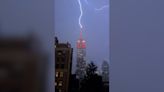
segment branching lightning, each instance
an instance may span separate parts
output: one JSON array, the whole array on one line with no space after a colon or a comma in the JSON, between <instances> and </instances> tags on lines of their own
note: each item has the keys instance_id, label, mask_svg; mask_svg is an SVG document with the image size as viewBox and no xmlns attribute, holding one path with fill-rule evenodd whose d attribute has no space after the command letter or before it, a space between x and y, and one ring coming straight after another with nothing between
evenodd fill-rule
<instances>
[{"instance_id":1,"label":"branching lightning","mask_svg":"<svg viewBox=\"0 0 164 92\"><path fill-rule=\"evenodd\" d=\"M80 28L82 29L83 27L81 23L81 19L83 15L82 4L81 5L81 0L78 0L80 10L79 23Z\"/></svg>"},{"instance_id":2,"label":"branching lightning","mask_svg":"<svg viewBox=\"0 0 164 92\"><path fill-rule=\"evenodd\" d=\"M83 16L83 12L81 0L78 0L78 2L80 10L80 15L78 19L79 19L79 25L82 30L83 26L81 22L82 16ZM95 8L96 11L100 11L104 10L104 9L109 7L109 5L105 5L99 8ZM89 4L87 0L84 1L86 2L84 3Z\"/></svg>"},{"instance_id":3,"label":"branching lightning","mask_svg":"<svg viewBox=\"0 0 164 92\"><path fill-rule=\"evenodd\" d=\"M110 5L105 5L99 8L94 9L97 11L100 11L104 9L104 8L108 8L109 6Z\"/></svg>"}]
</instances>

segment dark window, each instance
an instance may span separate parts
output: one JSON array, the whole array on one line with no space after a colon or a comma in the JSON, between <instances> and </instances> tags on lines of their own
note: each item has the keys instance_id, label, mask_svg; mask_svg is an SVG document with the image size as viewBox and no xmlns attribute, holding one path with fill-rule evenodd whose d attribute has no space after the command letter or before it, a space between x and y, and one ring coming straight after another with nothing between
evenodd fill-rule
<instances>
[{"instance_id":1,"label":"dark window","mask_svg":"<svg viewBox=\"0 0 164 92\"><path fill-rule=\"evenodd\" d=\"M58 65L57 63L55 68L59 69L57 68L59 68L59 63Z\"/></svg>"},{"instance_id":2,"label":"dark window","mask_svg":"<svg viewBox=\"0 0 164 92\"><path fill-rule=\"evenodd\" d=\"M65 49L63 52L64 56L66 53Z\"/></svg>"},{"instance_id":3,"label":"dark window","mask_svg":"<svg viewBox=\"0 0 164 92\"><path fill-rule=\"evenodd\" d=\"M64 69L64 64L61 64L61 68Z\"/></svg>"},{"instance_id":4,"label":"dark window","mask_svg":"<svg viewBox=\"0 0 164 92\"><path fill-rule=\"evenodd\" d=\"M58 57L57 56L56 61L59 62L60 58Z\"/></svg>"},{"instance_id":5,"label":"dark window","mask_svg":"<svg viewBox=\"0 0 164 92\"><path fill-rule=\"evenodd\" d=\"M62 62L65 62L65 58L67 57L62 57Z\"/></svg>"}]
</instances>

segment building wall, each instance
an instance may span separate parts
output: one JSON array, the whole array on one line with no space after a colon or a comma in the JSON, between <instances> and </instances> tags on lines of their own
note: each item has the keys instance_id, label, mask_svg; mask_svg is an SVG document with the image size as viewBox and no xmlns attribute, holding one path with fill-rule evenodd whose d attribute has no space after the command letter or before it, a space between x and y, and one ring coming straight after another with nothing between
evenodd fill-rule
<instances>
[{"instance_id":1,"label":"building wall","mask_svg":"<svg viewBox=\"0 0 164 92\"><path fill-rule=\"evenodd\" d=\"M42 80L44 75L45 75L44 68L38 66L43 66L41 62L45 60L44 59L43 57L46 57L41 53L37 52L36 48L33 47L34 45L33 41L30 40L31 38L24 39L20 38L0 38L0 72L1 70L0 77L0 92L44 92L46 91L44 87L45 85L43 81L40 80ZM32 40L34 40L33 38Z\"/></svg>"},{"instance_id":2,"label":"building wall","mask_svg":"<svg viewBox=\"0 0 164 92\"><path fill-rule=\"evenodd\" d=\"M9 36L9 37L13 36L17 37L19 36L23 37L27 35L31 32L35 32L39 37L40 40L43 44L43 49L47 52L44 52L48 54L48 61L46 61L47 65L46 64L41 68L47 72L43 75L47 76L41 81L45 82L45 86L43 86L47 89L46 92L54 92L54 43L53 39L54 35L54 0L0 0L0 36Z\"/></svg>"},{"instance_id":3,"label":"building wall","mask_svg":"<svg viewBox=\"0 0 164 92\"><path fill-rule=\"evenodd\" d=\"M70 77L71 76L72 56L73 52L72 54L73 49L66 44L62 44L58 43L60 44L56 44L55 53L55 90L59 92L68 92Z\"/></svg>"}]
</instances>

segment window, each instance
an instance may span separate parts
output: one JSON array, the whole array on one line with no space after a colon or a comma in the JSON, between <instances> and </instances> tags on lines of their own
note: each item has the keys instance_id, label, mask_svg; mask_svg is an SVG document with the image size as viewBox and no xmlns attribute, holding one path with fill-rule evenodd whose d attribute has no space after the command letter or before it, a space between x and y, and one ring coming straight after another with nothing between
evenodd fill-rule
<instances>
[{"instance_id":1,"label":"window","mask_svg":"<svg viewBox=\"0 0 164 92\"><path fill-rule=\"evenodd\" d=\"M63 53L59 52L58 51L58 55L61 55Z\"/></svg>"},{"instance_id":2,"label":"window","mask_svg":"<svg viewBox=\"0 0 164 92\"><path fill-rule=\"evenodd\" d=\"M55 82L55 86L57 86L57 82Z\"/></svg>"},{"instance_id":3,"label":"window","mask_svg":"<svg viewBox=\"0 0 164 92\"><path fill-rule=\"evenodd\" d=\"M54 68L58 69L59 68L59 64L56 64L56 67Z\"/></svg>"},{"instance_id":4,"label":"window","mask_svg":"<svg viewBox=\"0 0 164 92\"><path fill-rule=\"evenodd\" d=\"M62 57L62 62L65 62L65 58L67 57Z\"/></svg>"},{"instance_id":5,"label":"window","mask_svg":"<svg viewBox=\"0 0 164 92\"><path fill-rule=\"evenodd\" d=\"M66 52L67 51L63 50L63 54L66 54Z\"/></svg>"},{"instance_id":6,"label":"window","mask_svg":"<svg viewBox=\"0 0 164 92\"><path fill-rule=\"evenodd\" d=\"M63 72L60 72L60 77L63 77L64 76Z\"/></svg>"},{"instance_id":7,"label":"window","mask_svg":"<svg viewBox=\"0 0 164 92\"><path fill-rule=\"evenodd\" d=\"M60 76L59 75L59 72L56 72L56 77Z\"/></svg>"},{"instance_id":8,"label":"window","mask_svg":"<svg viewBox=\"0 0 164 92\"><path fill-rule=\"evenodd\" d=\"M61 64L61 68L64 69L64 64Z\"/></svg>"},{"instance_id":9,"label":"window","mask_svg":"<svg viewBox=\"0 0 164 92\"><path fill-rule=\"evenodd\" d=\"M58 58L57 56L56 61L59 62L60 60L59 56Z\"/></svg>"},{"instance_id":10,"label":"window","mask_svg":"<svg viewBox=\"0 0 164 92\"><path fill-rule=\"evenodd\" d=\"M62 81L59 81L59 86L62 86Z\"/></svg>"},{"instance_id":11,"label":"window","mask_svg":"<svg viewBox=\"0 0 164 92\"><path fill-rule=\"evenodd\" d=\"M57 53L58 55L62 55L62 51L58 51Z\"/></svg>"}]
</instances>

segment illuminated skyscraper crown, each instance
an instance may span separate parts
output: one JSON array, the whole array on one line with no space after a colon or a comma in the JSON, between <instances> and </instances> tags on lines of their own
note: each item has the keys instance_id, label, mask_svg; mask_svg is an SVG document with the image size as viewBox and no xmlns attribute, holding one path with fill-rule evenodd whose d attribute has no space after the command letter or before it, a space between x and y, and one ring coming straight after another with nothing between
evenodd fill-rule
<instances>
[{"instance_id":1,"label":"illuminated skyscraper crown","mask_svg":"<svg viewBox=\"0 0 164 92\"><path fill-rule=\"evenodd\" d=\"M77 48L82 49L86 48L86 42L82 37L82 30L80 33L80 37L78 41L77 42Z\"/></svg>"}]
</instances>

